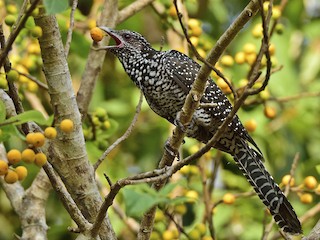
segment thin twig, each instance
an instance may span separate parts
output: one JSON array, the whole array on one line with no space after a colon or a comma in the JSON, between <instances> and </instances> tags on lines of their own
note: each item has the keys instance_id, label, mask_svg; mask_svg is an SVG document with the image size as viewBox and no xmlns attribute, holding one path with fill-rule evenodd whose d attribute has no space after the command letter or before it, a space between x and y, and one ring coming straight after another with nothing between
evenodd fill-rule
<instances>
[{"instance_id":1,"label":"thin twig","mask_svg":"<svg viewBox=\"0 0 320 240\"><path fill-rule=\"evenodd\" d=\"M35 77L29 74L24 73L14 68L11 69L14 70L18 72L20 76L21 75L27 77L29 79L34 82L41 88L45 90L48 90L48 86L44 83L39 80Z\"/></svg>"},{"instance_id":2,"label":"thin twig","mask_svg":"<svg viewBox=\"0 0 320 240\"><path fill-rule=\"evenodd\" d=\"M72 41L72 36L74 25L74 15L76 8L78 4L78 0L73 0L72 3L69 26L67 34L67 39L65 45L65 56L67 57L69 53L71 41Z\"/></svg>"},{"instance_id":3,"label":"thin twig","mask_svg":"<svg viewBox=\"0 0 320 240\"><path fill-rule=\"evenodd\" d=\"M123 135L119 138L110 146L108 148L102 155L94 165L94 170L96 170L109 153L115 148L123 141L128 138L132 131L137 121L139 113L140 113L143 99L143 94L144 93L140 92L140 96L138 104L137 103L135 114L132 121L130 125Z\"/></svg>"},{"instance_id":4,"label":"thin twig","mask_svg":"<svg viewBox=\"0 0 320 240\"><path fill-rule=\"evenodd\" d=\"M117 24L121 23L122 22L133 15L137 12L139 11L154 1L156 0L138 0L136 1L135 1L123 9L119 11L117 20Z\"/></svg>"}]
</instances>

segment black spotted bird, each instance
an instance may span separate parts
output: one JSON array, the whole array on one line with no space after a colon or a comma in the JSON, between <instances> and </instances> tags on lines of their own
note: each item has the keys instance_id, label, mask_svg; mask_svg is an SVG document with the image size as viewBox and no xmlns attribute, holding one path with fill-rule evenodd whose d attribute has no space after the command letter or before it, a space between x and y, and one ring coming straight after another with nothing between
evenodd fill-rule
<instances>
[{"instance_id":1,"label":"black spotted bird","mask_svg":"<svg viewBox=\"0 0 320 240\"><path fill-rule=\"evenodd\" d=\"M104 31L110 35L115 41L115 45L99 47L99 49L109 50L119 59L122 64L124 69L138 88L142 90L146 100L153 111L173 124L179 125L175 120L185 101L187 95L190 90L200 68L200 65L186 55L174 50L164 51L160 51L153 49L149 42L139 33L127 30L116 30L105 27L99 27ZM279 227L285 232L292 234L301 234L301 225L293 208L271 176L265 168L262 161L263 157L257 145L245 129L237 116L235 116L224 133L218 141L213 147L232 155L235 161L254 189L262 201L270 211ZM224 94L214 82L212 79L208 78L207 85L200 103L213 103L207 107L199 107L195 112L189 125L184 129L187 136L197 139L201 142L206 143L211 139L232 109L232 105ZM252 144L253 148L248 144Z\"/></svg>"}]
</instances>

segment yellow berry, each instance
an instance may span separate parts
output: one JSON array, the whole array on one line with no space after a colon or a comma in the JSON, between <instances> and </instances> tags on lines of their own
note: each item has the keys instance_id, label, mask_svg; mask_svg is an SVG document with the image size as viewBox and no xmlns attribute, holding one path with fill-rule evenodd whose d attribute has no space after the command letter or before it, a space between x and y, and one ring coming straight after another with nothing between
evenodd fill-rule
<instances>
[{"instance_id":1,"label":"yellow berry","mask_svg":"<svg viewBox=\"0 0 320 240\"><path fill-rule=\"evenodd\" d=\"M234 194L229 193L225 193L227 194L224 194L223 199L222 197L223 203L228 204L233 204L235 202L235 198Z\"/></svg>"},{"instance_id":2,"label":"yellow berry","mask_svg":"<svg viewBox=\"0 0 320 240\"><path fill-rule=\"evenodd\" d=\"M43 153L37 153L35 157L35 163L37 166L42 167L47 162L47 158L45 154Z\"/></svg>"},{"instance_id":3,"label":"yellow berry","mask_svg":"<svg viewBox=\"0 0 320 240\"><path fill-rule=\"evenodd\" d=\"M250 43L246 43L243 47L243 49L244 53L248 54L255 53L256 51L256 46L254 44Z\"/></svg>"},{"instance_id":4,"label":"yellow berry","mask_svg":"<svg viewBox=\"0 0 320 240\"><path fill-rule=\"evenodd\" d=\"M193 27L191 30L191 32L192 36L197 37L199 37L202 33L202 29L199 25L198 27Z\"/></svg>"},{"instance_id":5,"label":"yellow berry","mask_svg":"<svg viewBox=\"0 0 320 240\"><path fill-rule=\"evenodd\" d=\"M268 11L270 2L268 1L267 1L263 3L263 9L266 13Z\"/></svg>"},{"instance_id":6,"label":"yellow berry","mask_svg":"<svg viewBox=\"0 0 320 240\"><path fill-rule=\"evenodd\" d=\"M160 222L164 220L165 220L165 216L161 210L157 210L155 214L155 222Z\"/></svg>"},{"instance_id":7,"label":"yellow berry","mask_svg":"<svg viewBox=\"0 0 320 240\"><path fill-rule=\"evenodd\" d=\"M261 38L263 35L263 29L261 24L256 24L252 30L251 34L252 32L253 37L257 38Z\"/></svg>"},{"instance_id":8,"label":"yellow berry","mask_svg":"<svg viewBox=\"0 0 320 240\"><path fill-rule=\"evenodd\" d=\"M257 123L255 119L250 119L246 121L244 125L247 130L247 131L252 132L254 132L255 131L257 127Z\"/></svg>"},{"instance_id":9,"label":"yellow berry","mask_svg":"<svg viewBox=\"0 0 320 240\"><path fill-rule=\"evenodd\" d=\"M194 36L192 36L191 35L190 40L193 46L197 47L199 43L199 38Z\"/></svg>"},{"instance_id":10,"label":"yellow berry","mask_svg":"<svg viewBox=\"0 0 320 240\"><path fill-rule=\"evenodd\" d=\"M266 89L264 90L259 93L259 97L264 100L268 100L270 97L270 93L268 89Z\"/></svg>"},{"instance_id":11,"label":"yellow berry","mask_svg":"<svg viewBox=\"0 0 320 240\"><path fill-rule=\"evenodd\" d=\"M18 11L17 7L15 6L17 5L12 4L8 4L6 7L7 12L10 14L16 14Z\"/></svg>"},{"instance_id":12,"label":"yellow berry","mask_svg":"<svg viewBox=\"0 0 320 240\"><path fill-rule=\"evenodd\" d=\"M28 173L27 168L23 166L17 166L15 170L18 176L18 180L21 181L25 179Z\"/></svg>"},{"instance_id":13,"label":"yellow berry","mask_svg":"<svg viewBox=\"0 0 320 240\"><path fill-rule=\"evenodd\" d=\"M245 63L245 59L246 61L245 57L245 53L241 51L241 52L236 53L235 57L234 58L234 59L237 64L241 64Z\"/></svg>"},{"instance_id":14,"label":"yellow berry","mask_svg":"<svg viewBox=\"0 0 320 240\"><path fill-rule=\"evenodd\" d=\"M10 70L7 74L7 80L11 82L17 81L19 80L19 76L20 76L18 72L14 70Z\"/></svg>"},{"instance_id":15,"label":"yellow berry","mask_svg":"<svg viewBox=\"0 0 320 240\"><path fill-rule=\"evenodd\" d=\"M42 133L38 132L36 132L35 134L34 132L33 139L33 145L36 147L40 147L44 145L45 141L45 137Z\"/></svg>"},{"instance_id":16,"label":"yellow berry","mask_svg":"<svg viewBox=\"0 0 320 240\"><path fill-rule=\"evenodd\" d=\"M304 186L309 189L314 189L316 188L318 183L315 177L313 176L307 176L304 180Z\"/></svg>"},{"instance_id":17,"label":"yellow berry","mask_svg":"<svg viewBox=\"0 0 320 240\"><path fill-rule=\"evenodd\" d=\"M185 204L178 204L180 205L176 205L174 208L174 210L177 214L181 214L182 215L186 213L187 209Z\"/></svg>"},{"instance_id":18,"label":"yellow berry","mask_svg":"<svg viewBox=\"0 0 320 240\"><path fill-rule=\"evenodd\" d=\"M194 28L202 26L201 25L201 23L198 19L194 18L190 18L188 21L188 26L190 29L194 29Z\"/></svg>"},{"instance_id":19,"label":"yellow berry","mask_svg":"<svg viewBox=\"0 0 320 240\"><path fill-rule=\"evenodd\" d=\"M182 167L179 172L184 175L188 175L190 172L190 166L188 165L186 165Z\"/></svg>"},{"instance_id":20,"label":"yellow berry","mask_svg":"<svg viewBox=\"0 0 320 240\"><path fill-rule=\"evenodd\" d=\"M4 20L4 22L7 24L5 25L11 26L15 23L16 19L17 18L13 15L10 14L6 16Z\"/></svg>"},{"instance_id":21,"label":"yellow berry","mask_svg":"<svg viewBox=\"0 0 320 240\"><path fill-rule=\"evenodd\" d=\"M216 82L220 89L226 94L232 93L231 92L231 90L229 86L224 79L220 78L218 78Z\"/></svg>"},{"instance_id":22,"label":"yellow berry","mask_svg":"<svg viewBox=\"0 0 320 240\"><path fill-rule=\"evenodd\" d=\"M275 45L274 44L270 44L268 50L269 48L269 53L270 55L274 55L275 53Z\"/></svg>"},{"instance_id":23,"label":"yellow berry","mask_svg":"<svg viewBox=\"0 0 320 240\"><path fill-rule=\"evenodd\" d=\"M171 5L168 11L169 16L171 16L173 18L177 18L177 13L176 9L174 5Z\"/></svg>"},{"instance_id":24,"label":"yellow berry","mask_svg":"<svg viewBox=\"0 0 320 240\"><path fill-rule=\"evenodd\" d=\"M103 122L103 128L105 129L109 129L111 125L110 121L108 120L107 120Z\"/></svg>"},{"instance_id":25,"label":"yellow berry","mask_svg":"<svg viewBox=\"0 0 320 240\"><path fill-rule=\"evenodd\" d=\"M195 227L199 232L202 237L206 232L206 225L203 223L199 223L198 224L197 223Z\"/></svg>"},{"instance_id":26,"label":"yellow berry","mask_svg":"<svg viewBox=\"0 0 320 240\"><path fill-rule=\"evenodd\" d=\"M275 31L276 29L276 33L281 35L283 33L284 29L285 28L283 24L279 23L277 23L276 26Z\"/></svg>"},{"instance_id":27,"label":"yellow berry","mask_svg":"<svg viewBox=\"0 0 320 240\"><path fill-rule=\"evenodd\" d=\"M275 108L270 106L266 106L264 109L264 114L267 118L271 119L275 118L277 113Z\"/></svg>"},{"instance_id":28,"label":"yellow berry","mask_svg":"<svg viewBox=\"0 0 320 240\"><path fill-rule=\"evenodd\" d=\"M98 42L102 40L104 36L104 32L99 28L97 27L95 27L91 29L90 32L91 38L96 42Z\"/></svg>"},{"instance_id":29,"label":"yellow berry","mask_svg":"<svg viewBox=\"0 0 320 240\"><path fill-rule=\"evenodd\" d=\"M248 53L247 55L246 53L245 59L247 63L251 65L255 62L256 58L256 53Z\"/></svg>"},{"instance_id":30,"label":"yellow berry","mask_svg":"<svg viewBox=\"0 0 320 240\"><path fill-rule=\"evenodd\" d=\"M195 228L191 230L188 235L191 240L196 240L200 239L201 235L199 231Z\"/></svg>"},{"instance_id":31,"label":"yellow berry","mask_svg":"<svg viewBox=\"0 0 320 240\"><path fill-rule=\"evenodd\" d=\"M7 174L8 170L8 163L6 161L2 160L0 160L0 176Z\"/></svg>"},{"instance_id":32,"label":"yellow berry","mask_svg":"<svg viewBox=\"0 0 320 240\"><path fill-rule=\"evenodd\" d=\"M32 36L35 38L39 38L41 37L43 32L42 33L42 28L39 26L34 26L30 31Z\"/></svg>"},{"instance_id":33,"label":"yellow berry","mask_svg":"<svg viewBox=\"0 0 320 240\"><path fill-rule=\"evenodd\" d=\"M202 240L212 240L214 239L210 236L205 236L200 239Z\"/></svg>"},{"instance_id":34,"label":"yellow berry","mask_svg":"<svg viewBox=\"0 0 320 240\"><path fill-rule=\"evenodd\" d=\"M35 159L35 152L31 149L24 149L26 150L22 151L22 160L27 163L33 163Z\"/></svg>"},{"instance_id":35,"label":"yellow berry","mask_svg":"<svg viewBox=\"0 0 320 240\"><path fill-rule=\"evenodd\" d=\"M189 190L185 195L188 199L189 197L188 202L194 202L198 200L199 196L197 192L193 190Z\"/></svg>"},{"instance_id":36,"label":"yellow berry","mask_svg":"<svg viewBox=\"0 0 320 240\"><path fill-rule=\"evenodd\" d=\"M63 119L65 120L62 120L60 124L60 128L63 132L67 133L71 133L72 132L74 128L74 124L72 120L68 119Z\"/></svg>"},{"instance_id":37,"label":"yellow berry","mask_svg":"<svg viewBox=\"0 0 320 240\"><path fill-rule=\"evenodd\" d=\"M281 16L281 11L279 7L278 6L274 6L272 10L272 18L275 20L279 19Z\"/></svg>"},{"instance_id":38,"label":"yellow berry","mask_svg":"<svg viewBox=\"0 0 320 240\"><path fill-rule=\"evenodd\" d=\"M157 240L161 239L161 236L159 232L153 231L150 236L150 240Z\"/></svg>"},{"instance_id":39,"label":"yellow berry","mask_svg":"<svg viewBox=\"0 0 320 240\"><path fill-rule=\"evenodd\" d=\"M39 88L37 84L38 83L36 83L32 81L28 81L27 86L27 90L31 92L36 93L37 92Z\"/></svg>"},{"instance_id":40,"label":"yellow berry","mask_svg":"<svg viewBox=\"0 0 320 240\"><path fill-rule=\"evenodd\" d=\"M14 183L18 181L18 175L14 170L10 169L9 169L7 173L4 178L4 179L6 183L10 184Z\"/></svg>"},{"instance_id":41,"label":"yellow berry","mask_svg":"<svg viewBox=\"0 0 320 240\"><path fill-rule=\"evenodd\" d=\"M47 127L44 132L44 136L49 139L53 139L57 136L57 132L55 128L53 127Z\"/></svg>"},{"instance_id":42,"label":"yellow berry","mask_svg":"<svg viewBox=\"0 0 320 240\"><path fill-rule=\"evenodd\" d=\"M303 203L308 204L312 202L313 200L313 196L309 193L305 193L300 196L300 201Z\"/></svg>"},{"instance_id":43,"label":"yellow berry","mask_svg":"<svg viewBox=\"0 0 320 240\"><path fill-rule=\"evenodd\" d=\"M10 150L7 154L7 158L9 163L12 164L12 165L17 163L21 161L21 153L20 151L16 149L14 149Z\"/></svg>"},{"instance_id":44,"label":"yellow berry","mask_svg":"<svg viewBox=\"0 0 320 240\"><path fill-rule=\"evenodd\" d=\"M294 186L295 184L295 179L290 175L287 175L283 176L283 177L281 182L284 186L289 185L289 180L290 182L290 187Z\"/></svg>"},{"instance_id":45,"label":"yellow berry","mask_svg":"<svg viewBox=\"0 0 320 240\"><path fill-rule=\"evenodd\" d=\"M229 67L233 65L234 64L234 60L232 56L228 55L225 55L221 57L220 62L222 65Z\"/></svg>"},{"instance_id":46,"label":"yellow berry","mask_svg":"<svg viewBox=\"0 0 320 240\"><path fill-rule=\"evenodd\" d=\"M174 239L174 233L170 230L165 230L162 235L162 239L165 240L170 240Z\"/></svg>"},{"instance_id":47,"label":"yellow berry","mask_svg":"<svg viewBox=\"0 0 320 240\"><path fill-rule=\"evenodd\" d=\"M35 133L31 132L27 134L26 137L26 142L31 145L33 145L34 141L34 139Z\"/></svg>"}]
</instances>

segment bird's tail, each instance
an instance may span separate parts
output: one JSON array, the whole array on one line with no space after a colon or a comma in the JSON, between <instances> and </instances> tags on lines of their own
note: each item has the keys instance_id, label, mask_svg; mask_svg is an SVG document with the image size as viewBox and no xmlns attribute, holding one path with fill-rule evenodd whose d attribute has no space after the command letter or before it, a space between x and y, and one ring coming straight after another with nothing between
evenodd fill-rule
<instances>
[{"instance_id":1,"label":"bird's tail","mask_svg":"<svg viewBox=\"0 0 320 240\"><path fill-rule=\"evenodd\" d=\"M237 144L236 153L234 154L234 158L237 163L239 167L250 183L260 198L270 211L279 227L285 232L292 234L298 234L302 233L301 225L293 208L287 199L284 195L279 187L274 181L272 177L265 168L262 161L262 156L248 145L245 141L241 139Z\"/></svg>"}]
</instances>

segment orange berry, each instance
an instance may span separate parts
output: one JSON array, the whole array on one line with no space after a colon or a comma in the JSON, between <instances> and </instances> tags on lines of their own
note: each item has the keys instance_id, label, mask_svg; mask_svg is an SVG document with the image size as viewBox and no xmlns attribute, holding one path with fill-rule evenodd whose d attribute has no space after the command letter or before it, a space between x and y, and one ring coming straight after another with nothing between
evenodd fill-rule
<instances>
[{"instance_id":1,"label":"orange berry","mask_svg":"<svg viewBox=\"0 0 320 240\"><path fill-rule=\"evenodd\" d=\"M14 170L10 169L9 169L7 173L4 178L4 179L6 183L10 184L14 183L18 181L18 175Z\"/></svg>"},{"instance_id":2,"label":"orange berry","mask_svg":"<svg viewBox=\"0 0 320 240\"><path fill-rule=\"evenodd\" d=\"M223 203L228 204L233 204L235 202L235 198L234 194L229 193L225 193L227 194L224 194L223 199L222 197Z\"/></svg>"},{"instance_id":3,"label":"orange berry","mask_svg":"<svg viewBox=\"0 0 320 240\"><path fill-rule=\"evenodd\" d=\"M22 153L22 161L26 162L27 163L33 163L35 159L35 152L31 149L25 149Z\"/></svg>"},{"instance_id":4,"label":"orange berry","mask_svg":"<svg viewBox=\"0 0 320 240\"><path fill-rule=\"evenodd\" d=\"M177 16L177 12L176 9L174 5L171 5L168 11L169 16L171 16L173 18L177 18L178 14Z\"/></svg>"},{"instance_id":5,"label":"orange berry","mask_svg":"<svg viewBox=\"0 0 320 240\"><path fill-rule=\"evenodd\" d=\"M74 124L72 120L68 119L63 119L65 120L62 120L60 124L60 128L63 132L68 133L72 132L74 128Z\"/></svg>"},{"instance_id":6,"label":"orange berry","mask_svg":"<svg viewBox=\"0 0 320 240\"><path fill-rule=\"evenodd\" d=\"M45 154L43 153L37 153L35 157L35 163L37 166L42 167L47 162L47 158Z\"/></svg>"},{"instance_id":7,"label":"orange berry","mask_svg":"<svg viewBox=\"0 0 320 240\"><path fill-rule=\"evenodd\" d=\"M7 154L7 158L9 163L12 164L12 165L17 163L21 161L21 153L20 151L16 149L14 149L10 150Z\"/></svg>"},{"instance_id":8,"label":"orange berry","mask_svg":"<svg viewBox=\"0 0 320 240\"><path fill-rule=\"evenodd\" d=\"M47 127L44 132L44 136L49 139L53 139L57 136L57 132L55 128L53 127Z\"/></svg>"},{"instance_id":9,"label":"orange berry","mask_svg":"<svg viewBox=\"0 0 320 240\"><path fill-rule=\"evenodd\" d=\"M272 119L275 118L277 113L275 108L270 106L266 106L264 109L264 115L268 118Z\"/></svg>"},{"instance_id":10,"label":"orange berry","mask_svg":"<svg viewBox=\"0 0 320 240\"><path fill-rule=\"evenodd\" d=\"M27 168L23 166L17 166L15 170L18 176L18 180L21 181L25 179L28 173Z\"/></svg>"},{"instance_id":11,"label":"orange berry","mask_svg":"<svg viewBox=\"0 0 320 240\"><path fill-rule=\"evenodd\" d=\"M255 119L250 119L246 121L244 125L247 130L247 131L252 132L254 132L255 131L257 127L257 123Z\"/></svg>"},{"instance_id":12,"label":"orange berry","mask_svg":"<svg viewBox=\"0 0 320 240\"><path fill-rule=\"evenodd\" d=\"M314 189L316 188L318 183L315 177L313 176L307 176L304 180L304 184L306 188L310 189Z\"/></svg>"},{"instance_id":13,"label":"orange berry","mask_svg":"<svg viewBox=\"0 0 320 240\"><path fill-rule=\"evenodd\" d=\"M287 185L289 184L289 180L290 182L290 187L294 186L295 184L295 180L292 176L291 178L291 175L285 175L284 177L283 175L282 181L281 183L286 186Z\"/></svg>"},{"instance_id":14,"label":"orange berry","mask_svg":"<svg viewBox=\"0 0 320 240\"><path fill-rule=\"evenodd\" d=\"M36 133L33 132L31 132L27 134L26 137L26 142L31 145L33 145L34 141L34 134Z\"/></svg>"},{"instance_id":15,"label":"orange berry","mask_svg":"<svg viewBox=\"0 0 320 240\"><path fill-rule=\"evenodd\" d=\"M313 196L309 193L305 193L300 196L300 201L303 203L308 204L312 202L313 200Z\"/></svg>"},{"instance_id":16,"label":"orange berry","mask_svg":"<svg viewBox=\"0 0 320 240\"><path fill-rule=\"evenodd\" d=\"M35 134L34 132L33 141L33 145L36 147L40 147L44 145L45 141L45 137L42 133L38 132L36 132Z\"/></svg>"},{"instance_id":17,"label":"orange berry","mask_svg":"<svg viewBox=\"0 0 320 240\"><path fill-rule=\"evenodd\" d=\"M91 38L96 42L98 42L102 40L104 36L104 32L99 28L97 27L95 27L91 29L90 32Z\"/></svg>"},{"instance_id":18,"label":"orange berry","mask_svg":"<svg viewBox=\"0 0 320 240\"><path fill-rule=\"evenodd\" d=\"M6 161L2 160L0 160L0 176L3 175L7 174L8 170L8 163Z\"/></svg>"},{"instance_id":19,"label":"orange berry","mask_svg":"<svg viewBox=\"0 0 320 240\"><path fill-rule=\"evenodd\" d=\"M270 54L270 55L274 55L275 53L275 45L274 44L270 44L268 49Z\"/></svg>"}]
</instances>

